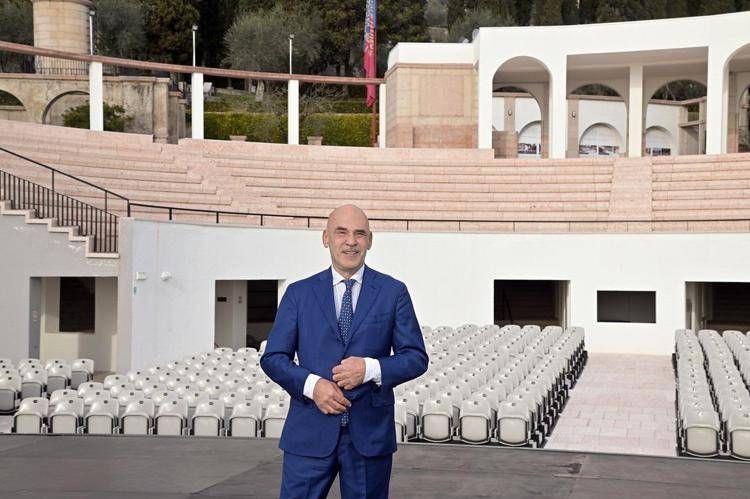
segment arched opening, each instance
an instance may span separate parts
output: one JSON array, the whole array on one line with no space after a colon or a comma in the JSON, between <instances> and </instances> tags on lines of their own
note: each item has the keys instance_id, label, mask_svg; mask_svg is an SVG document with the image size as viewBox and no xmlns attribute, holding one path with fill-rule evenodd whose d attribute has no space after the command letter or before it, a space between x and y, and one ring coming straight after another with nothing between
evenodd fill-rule
<instances>
[{"instance_id":1,"label":"arched opening","mask_svg":"<svg viewBox=\"0 0 750 499\"><path fill-rule=\"evenodd\" d=\"M21 100L11 93L4 90L0 90L0 119L16 121L29 121L29 115L26 108Z\"/></svg>"},{"instance_id":2,"label":"arched opening","mask_svg":"<svg viewBox=\"0 0 750 499\"><path fill-rule=\"evenodd\" d=\"M668 156L673 154L673 137L667 129L659 126L651 126L645 130L645 151L647 156Z\"/></svg>"},{"instance_id":3,"label":"arched opening","mask_svg":"<svg viewBox=\"0 0 750 499\"><path fill-rule=\"evenodd\" d=\"M750 44L746 44L735 52L729 59L728 66L729 82L728 80L727 152L731 153L738 152L750 152Z\"/></svg>"},{"instance_id":4,"label":"arched opening","mask_svg":"<svg viewBox=\"0 0 750 499\"><path fill-rule=\"evenodd\" d=\"M542 146L541 144L542 136L541 121L537 120L525 125L518 134L518 142L517 153L519 158L539 158L541 153Z\"/></svg>"},{"instance_id":5,"label":"arched opening","mask_svg":"<svg viewBox=\"0 0 750 499\"><path fill-rule=\"evenodd\" d=\"M665 151L669 149L669 155L676 155L705 154L706 146L706 101L707 89L704 83L693 80L683 79L669 81L663 85L651 96L646 109L646 131L653 128L664 130L671 138L669 148L658 147L653 143L654 147L661 150L661 154L650 155L667 155ZM647 135L645 149L650 148ZM646 154L650 154L647 149Z\"/></svg>"},{"instance_id":6,"label":"arched opening","mask_svg":"<svg viewBox=\"0 0 750 499\"><path fill-rule=\"evenodd\" d=\"M578 149L580 157L602 156L611 157L616 157L621 154L622 146L622 138L619 132L611 125L607 123L595 123L587 128L581 136Z\"/></svg>"},{"instance_id":7,"label":"arched opening","mask_svg":"<svg viewBox=\"0 0 750 499\"><path fill-rule=\"evenodd\" d=\"M627 106L621 95L614 89L607 85L599 83L590 83L579 86L568 95L568 157L617 156L626 154L626 145L623 138L627 136Z\"/></svg>"},{"instance_id":8,"label":"arched opening","mask_svg":"<svg viewBox=\"0 0 750 499\"><path fill-rule=\"evenodd\" d=\"M80 106L88 103L89 99L88 93L83 91L69 91L61 94L52 99L47 105L44 111L42 121L45 124L57 125L61 126L64 124L63 115L68 109Z\"/></svg>"},{"instance_id":9,"label":"arched opening","mask_svg":"<svg viewBox=\"0 0 750 499\"><path fill-rule=\"evenodd\" d=\"M546 67L538 60L528 57L517 57L507 61L500 66L493 77L493 146L496 157L513 158L525 158L548 157L549 151L549 88L550 74Z\"/></svg>"}]
</instances>

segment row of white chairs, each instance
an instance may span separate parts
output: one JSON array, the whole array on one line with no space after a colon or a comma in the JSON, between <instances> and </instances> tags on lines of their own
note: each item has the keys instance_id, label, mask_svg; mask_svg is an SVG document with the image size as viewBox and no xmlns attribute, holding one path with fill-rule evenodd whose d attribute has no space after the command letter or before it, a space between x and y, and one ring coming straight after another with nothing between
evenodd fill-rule
<instances>
[{"instance_id":1,"label":"row of white chairs","mask_svg":"<svg viewBox=\"0 0 750 499\"><path fill-rule=\"evenodd\" d=\"M70 364L64 359L50 359L43 363L40 359L30 358L21 359L16 365L11 359L0 358L0 414L7 414L15 412L21 400L30 397L43 397L52 392L59 389L71 388L75 389L81 384L93 379L94 369L94 361L90 359L76 359Z\"/></svg>"},{"instance_id":2,"label":"row of white chairs","mask_svg":"<svg viewBox=\"0 0 750 499\"><path fill-rule=\"evenodd\" d=\"M418 439L433 442L450 442L456 440L474 444L497 443L510 446L541 445L549 434L567 399L570 390L585 362L584 336L582 328L570 328L564 332L560 327L550 326L542 330L537 326L485 326L465 325L455 329L446 327L423 330L430 361L428 371L421 377L397 388L395 413L397 434L402 441Z\"/></svg>"},{"instance_id":3,"label":"row of white chairs","mask_svg":"<svg viewBox=\"0 0 750 499\"><path fill-rule=\"evenodd\" d=\"M677 424L679 449L684 454L703 457L728 456L745 460L750 459L750 393L737 365L745 363L743 352L750 350L750 343L740 331L726 331L723 336L714 330L700 330L697 336L691 330L677 330L676 335L676 351L678 420Z\"/></svg>"},{"instance_id":4,"label":"row of white chairs","mask_svg":"<svg viewBox=\"0 0 750 499\"><path fill-rule=\"evenodd\" d=\"M50 398L32 397L23 400L13 419L13 433L28 433L136 435L267 437L278 438L288 413L289 399L274 400L264 405L254 400L245 399L244 394L224 393L219 399L213 399L205 392L192 393L181 399L177 392L154 393L148 399L141 390L125 394L113 399L108 391L91 390L82 393L69 390L57 390Z\"/></svg>"}]
</instances>

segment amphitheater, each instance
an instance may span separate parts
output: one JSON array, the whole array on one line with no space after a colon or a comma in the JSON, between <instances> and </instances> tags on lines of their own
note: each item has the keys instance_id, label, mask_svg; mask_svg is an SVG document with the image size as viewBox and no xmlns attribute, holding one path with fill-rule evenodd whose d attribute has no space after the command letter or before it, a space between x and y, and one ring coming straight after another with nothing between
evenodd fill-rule
<instances>
[{"instance_id":1,"label":"amphitheater","mask_svg":"<svg viewBox=\"0 0 750 499\"><path fill-rule=\"evenodd\" d=\"M267 74L290 85L288 144L209 140L203 138L203 91L191 92L190 135L172 140L154 99L152 133L103 132L103 65L188 74L194 89L217 76L259 78L260 74L106 58L51 44L32 47L0 41L0 51L80 65L89 91L91 129L66 128L24 119L0 119L0 462L0 494L34 497L111 497L277 496L281 456L277 442L293 398L266 376L259 364L280 299L288 285L330 265L319 236L332 207L355 202L368 213L376 238L367 263L408 283L430 359L426 374L394 389L394 422L399 442L391 485L393 497L579 497L746 496L750 455L750 302L750 154L744 150L750 80L749 12L729 15L578 27L484 28L466 44L397 44L391 52L386 77L374 80ZM379 85L378 148L299 145L299 83ZM704 83L707 97L677 106L648 99L660 85L679 77ZM614 104L624 108L602 136L602 154L589 155L584 136L613 114L585 115ZM590 105L572 90L591 83L610 86L621 96ZM654 124L654 108L675 117L671 125ZM673 130L670 143L657 142L652 127ZM699 108L697 119L673 108ZM535 101L538 114L520 111ZM501 89L509 86L526 90L522 95ZM1 85L18 75L0 74ZM525 43L501 44L512 36ZM593 53L591 39L603 41Z\"/></svg>"}]
</instances>

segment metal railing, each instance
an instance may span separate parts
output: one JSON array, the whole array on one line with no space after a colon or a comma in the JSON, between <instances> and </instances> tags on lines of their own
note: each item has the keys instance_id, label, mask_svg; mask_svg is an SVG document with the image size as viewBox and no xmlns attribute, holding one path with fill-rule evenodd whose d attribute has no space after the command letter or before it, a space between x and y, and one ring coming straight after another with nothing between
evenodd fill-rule
<instances>
[{"instance_id":1,"label":"metal railing","mask_svg":"<svg viewBox=\"0 0 750 499\"><path fill-rule=\"evenodd\" d=\"M28 180L0 169L0 199L10 201L12 209L25 210L33 210L35 218L51 218L56 220L58 226L76 227L80 236L93 236L92 252L114 253L118 250L119 225L117 216L109 212L110 200L117 199L129 203L126 197L7 149L0 146L0 151L42 168L49 172L49 187ZM56 184L61 178L71 180L77 185L86 186L103 195L103 208L83 202L60 191Z\"/></svg>"}]
</instances>

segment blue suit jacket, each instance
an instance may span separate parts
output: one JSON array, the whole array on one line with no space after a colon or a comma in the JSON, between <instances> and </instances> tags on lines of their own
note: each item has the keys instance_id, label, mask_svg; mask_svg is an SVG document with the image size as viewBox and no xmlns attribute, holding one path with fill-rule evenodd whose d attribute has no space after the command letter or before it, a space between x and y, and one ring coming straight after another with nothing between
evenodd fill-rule
<instances>
[{"instance_id":1,"label":"blue suit jacket","mask_svg":"<svg viewBox=\"0 0 750 499\"><path fill-rule=\"evenodd\" d=\"M344 395L350 402L349 430L353 444L359 453L366 456L388 455L396 451L394 419L394 387L426 372L428 361L421 332L406 286L392 277L365 267L348 343L344 345L340 337L335 309L331 269L289 285L282 299L260 363L264 372L291 395L291 405L281 438L280 448L293 454L314 457L326 457L335 450L339 436L341 415L324 415L312 401L303 395L304 384L310 372L332 381L332 369L348 356L371 357L380 361L382 380L380 387L371 381L351 390L344 390ZM299 365L292 361L296 352Z\"/></svg>"}]
</instances>

